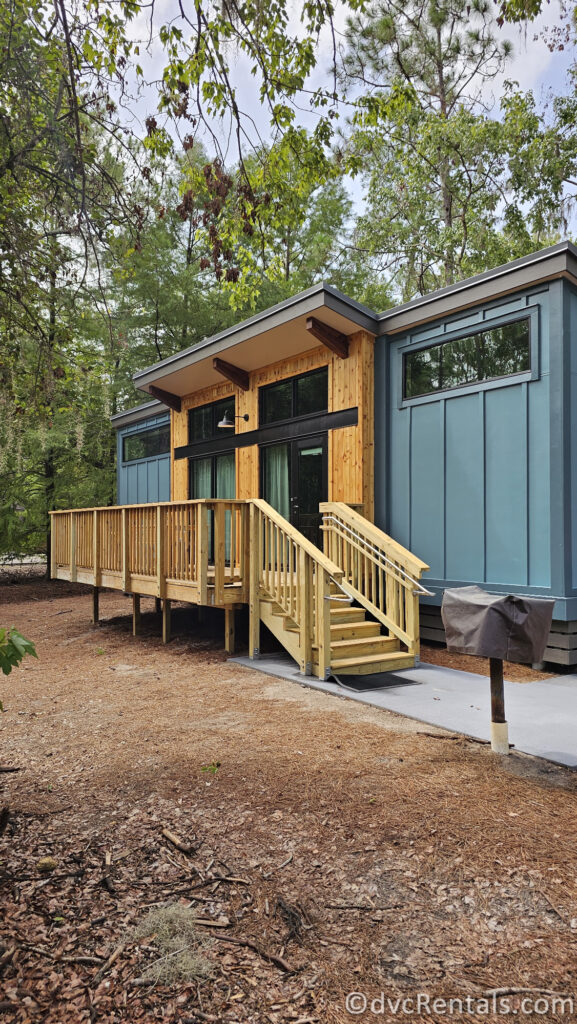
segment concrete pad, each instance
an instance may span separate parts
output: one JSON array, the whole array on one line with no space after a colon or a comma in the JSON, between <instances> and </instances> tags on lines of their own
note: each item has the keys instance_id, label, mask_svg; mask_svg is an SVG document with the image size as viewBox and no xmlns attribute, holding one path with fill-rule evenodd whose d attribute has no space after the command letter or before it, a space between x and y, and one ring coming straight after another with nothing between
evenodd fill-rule
<instances>
[{"instance_id":1,"label":"concrete pad","mask_svg":"<svg viewBox=\"0 0 577 1024\"><path fill-rule=\"evenodd\" d=\"M301 675L295 662L288 656L273 654L254 661L243 657L230 660L254 670L404 715L423 722L486 741L490 741L490 685L487 677L424 663L415 668L383 675L383 688L360 692L338 684ZM521 683L505 682L505 706L511 744L518 750L570 767L577 767L577 675L567 675L549 680Z\"/></svg>"}]
</instances>

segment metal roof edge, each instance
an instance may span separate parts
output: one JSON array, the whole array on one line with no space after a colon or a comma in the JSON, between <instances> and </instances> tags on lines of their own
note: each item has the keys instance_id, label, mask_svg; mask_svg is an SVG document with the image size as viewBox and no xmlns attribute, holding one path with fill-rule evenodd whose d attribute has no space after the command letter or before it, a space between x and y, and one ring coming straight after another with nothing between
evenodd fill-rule
<instances>
[{"instance_id":1,"label":"metal roof edge","mask_svg":"<svg viewBox=\"0 0 577 1024\"><path fill-rule=\"evenodd\" d=\"M577 260L577 246L568 240L560 242L482 273L416 298L408 302L391 308L378 315L379 337L387 334L386 324L395 317L432 304L440 300L469 291L480 285L509 275L523 269L532 267L565 253ZM538 283L539 277L532 276L527 278L527 286Z\"/></svg>"},{"instance_id":2,"label":"metal roof edge","mask_svg":"<svg viewBox=\"0 0 577 1024\"><path fill-rule=\"evenodd\" d=\"M212 351L216 353L233 345L235 338L238 343L260 332L251 329L270 321L265 329L270 329L298 316L317 308L319 304L311 304L310 300L322 295L322 303L332 310L352 319L362 328L369 330L376 335L378 330L378 316L376 312L348 297L329 284L321 282L225 330L134 374L133 379L138 387L164 375L162 370L173 371L185 367L202 359Z\"/></svg>"},{"instance_id":3,"label":"metal roof edge","mask_svg":"<svg viewBox=\"0 0 577 1024\"><path fill-rule=\"evenodd\" d=\"M116 429L120 428L156 415L160 415L169 412L168 407L158 400L156 399L139 405L131 409L122 411L115 414L109 419Z\"/></svg>"}]
</instances>

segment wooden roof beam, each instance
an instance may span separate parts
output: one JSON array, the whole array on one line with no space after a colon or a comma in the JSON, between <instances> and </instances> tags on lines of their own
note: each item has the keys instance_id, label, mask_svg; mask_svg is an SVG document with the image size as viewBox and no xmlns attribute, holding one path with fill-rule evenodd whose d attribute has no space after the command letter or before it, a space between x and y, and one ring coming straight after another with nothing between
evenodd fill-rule
<instances>
[{"instance_id":1,"label":"wooden roof beam","mask_svg":"<svg viewBox=\"0 0 577 1024\"><path fill-rule=\"evenodd\" d=\"M238 387L244 391L248 391L250 386L249 373L245 370L237 366L219 358L213 358L213 368L219 373Z\"/></svg>"},{"instance_id":2,"label":"wooden roof beam","mask_svg":"<svg viewBox=\"0 0 577 1024\"><path fill-rule=\"evenodd\" d=\"M308 317L306 323L306 329L320 342L343 359L348 358L349 352L349 341L348 336L314 317Z\"/></svg>"},{"instance_id":3,"label":"wooden roof beam","mask_svg":"<svg viewBox=\"0 0 577 1024\"><path fill-rule=\"evenodd\" d=\"M181 397L166 391L154 385L149 385L149 392L153 398L157 399L176 412L181 412L182 402Z\"/></svg>"}]
</instances>

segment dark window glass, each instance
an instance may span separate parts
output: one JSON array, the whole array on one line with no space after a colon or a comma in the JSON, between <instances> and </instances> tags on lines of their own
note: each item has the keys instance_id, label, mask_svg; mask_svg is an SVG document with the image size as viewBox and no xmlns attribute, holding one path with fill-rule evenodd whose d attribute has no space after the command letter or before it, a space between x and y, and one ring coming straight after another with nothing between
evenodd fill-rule
<instances>
[{"instance_id":1,"label":"dark window glass","mask_svg":"<svg viewBox=\"0 0 577 1024\"><path fill-rule=\"evenodd\" d=\"M236 425L235 416L235 397L231 397L189 410L189 444L207 440L222 436L226 428L219 428L218 425L224 417L226 413L231 421Z\"/></svg>"},{"instance_id":2,"label":"dark window glass","mask_svg":"<svg viewBox=\"0 0 577 1024\"><path fill-rule=\"evenodd\" d=\"M213 418L211 406L203 406L190 410L190 431L191 435L190 440L198 441L207 439L212 437L213 433Z\"/></svg>"},{"instance_id":3,"label":"dark window glass","mask_svg":"<svg viewBox=\"0 0 577 1024\"><path fill-rule=\"evenodd\" d=\"M328 407L328 368L324 367L320 370L260 388L260 426L270 423L326 411Z\"/></svg>"},{"instance_id":4,"label":"dark window glass","mask_svg":"<svg viewBox=\"0 0 577 1024\"><path fill-rule=\"evenodd\" d=\"M123 438L123 462L129 462L149 458L170 452L170 425L169 423L154 428L127 436Z\"/></svg>"},{"instance_id":5,"label":"dark window glass","mask_svg":"<svg viewBox=\"0 0 577 1024\"><path fill-rule=\"evenodd\" d=\"M262 389L261 414L261 424L265 424L280 420L288 419L293 416L293 384L292 380L287 380L280 383L268 386Z\"/></svg>"},{"instance_id":6,"label":"dark window glass","mask_svg":"<svg viewBox=\"0 0 577 1024\"><path fill-rule=\"evenodd\" d=\"M326 410L328 406L328 376L327 369L322 370L296 379L296 416L303 416Z\"/></svg>"},{"instance_id":7,"label":"dark window glass","mask_svg":"<svg viewBox=\"0 0 577 1024\"><path fill-rule=\"evenodd\" d=\"M477 332L471 335L428 348L409 353L404 356L404 398L411 398L443 390L516 374L530 369L530 328L528 319Z\"/></svg>"}]
</instances>

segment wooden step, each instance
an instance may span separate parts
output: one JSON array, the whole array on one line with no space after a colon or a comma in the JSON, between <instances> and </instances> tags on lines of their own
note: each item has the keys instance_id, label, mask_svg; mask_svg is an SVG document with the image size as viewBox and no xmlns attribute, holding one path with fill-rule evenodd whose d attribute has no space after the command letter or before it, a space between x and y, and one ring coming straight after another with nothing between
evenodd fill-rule
<instances>
[{"instance_id":1,"label":"wooden step","mask_svg":"<svg viewBox=\"0 0 577 1024\"><path fill-rule=\"evenodd\" d=\"M380 627L378 623L369 621L359 621L350 622L339 622L335 624L331 623L331 642L364 637L380 637Z\"/></svg>"},{"instance_id":2,"label":"wooden step","mask_svg":"<svg viewBox=\"0 0 577 1024\"><path fill-rule=\"evenodd\" d=\"M369 656L331 660L331 672L337 675L367 675L382 672L391 672L413 667L415 663L415 657L406 653L392 652L379 657Z\"/></svg>"},{"instance_id":3,"label":"wooden step","mask_svg":"<svg viewBox=\"0 0 577 1024\"><path fill-rule=\"evenodd\" d=\"M338 607L331 606L330 614L331 618L331 624L347 622L358 622L365 621L365 613L363 609L342 604Z\"/></svg>"},{"instance_id":4,"label":"wooden step","mask_svg":"<svg viewBox=\"0 0 577 1024\"><path fill-rule=\"evenodd\" d=\"M400 651L400 642L395 638L384 637L380 636L364 637L356 639L348 639L337 641L331 641L331 665L333 659L351 658L369 656L379 657L383 654L387 654L394 651Z\"/></svg>"}]
</instances>

